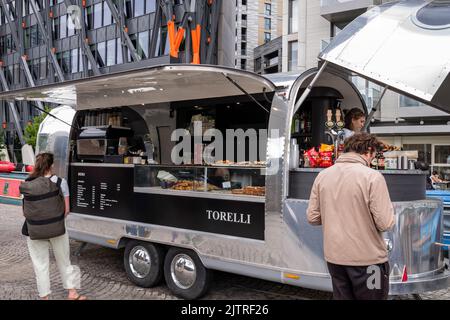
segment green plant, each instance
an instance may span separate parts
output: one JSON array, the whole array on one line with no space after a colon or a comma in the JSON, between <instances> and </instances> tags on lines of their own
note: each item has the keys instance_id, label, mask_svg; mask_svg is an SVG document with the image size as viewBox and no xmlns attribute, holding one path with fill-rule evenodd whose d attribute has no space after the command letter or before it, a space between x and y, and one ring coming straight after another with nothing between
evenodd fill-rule
<instances>
[{"instance_id":1,"label":"green plant","mask_svg":"<svg viewBox=\"0 0 450 320\"><path fill-rule=\"evenodd\" d=\"M6 151L5 139L5 135L4 130L0 128L0 161L1 161L5 160L6 154L4 153L8 151Z\"/></svg>"},{"instance_id":2,"label":"green plant","mask_svg":"<svg viewBox=\"0 0 450 320\"><path fill-rule=\"evenodd\" d=\"M39 128L40 125L47 115L46 113L43 113L33 118L32 123L27 125L25 128L24 133L24 138L26 143L30 145L35 149L36 145L37 136ZM45 112L50 112L50 108L49 107L45 107Z\"/></svg>"}]
</instances>

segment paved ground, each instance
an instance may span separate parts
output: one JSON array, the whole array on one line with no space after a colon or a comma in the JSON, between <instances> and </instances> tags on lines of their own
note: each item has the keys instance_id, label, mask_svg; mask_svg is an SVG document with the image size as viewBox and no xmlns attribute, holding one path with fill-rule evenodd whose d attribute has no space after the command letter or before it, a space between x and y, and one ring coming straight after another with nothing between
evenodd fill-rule
<instances>
[{"instance_id":1,"label":"paved ground","mask_svg":"<svg viewBox=\"0 0 450 320\"><path fill-rule=\"evenodd\" d=\"M164 300L176 299L164 285L149 289L145 289L137 287L127 280L122 261L123 251L104 248L92 245L88 245L83 252L81 257L72 256L72 263L78 265L82 271L82 293L87 295L91 299L153 299ZM25 238L19 233L23 220L20 208L15 206L0 205L0 299L37 299L37 294L34 274L28 254ZM331 294L324 292L305 289L225 273L215 272L214 281L209 293L202 299L253 299L265 300L272 299L331 299ZM64 299L65 294L54 262L50 270L53 293L52 299ZM442 290L420 296L424 299L450 299L450 290ZM71 241L72 253L79 247L79 242ZM403 296L399 299L412 299L412 296Z\"/></svg>"}]
</instances>

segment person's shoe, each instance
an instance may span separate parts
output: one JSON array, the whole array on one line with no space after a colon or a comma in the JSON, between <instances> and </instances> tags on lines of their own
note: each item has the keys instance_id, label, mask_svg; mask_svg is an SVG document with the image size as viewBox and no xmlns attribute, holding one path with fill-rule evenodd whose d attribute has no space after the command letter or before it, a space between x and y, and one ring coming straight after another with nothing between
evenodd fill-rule
<instances>
[{"instance_id":1,"label":"person's shoe","mask_svg":"<svg viewBox=\"0 0 450 320\"><path fill-rule=\"evenodd\" d=\"M69 295L68 300L87 300L87 297L79 294L76 295L78 296L72 297L71 298Z\"/></svg>"}]
</instances>

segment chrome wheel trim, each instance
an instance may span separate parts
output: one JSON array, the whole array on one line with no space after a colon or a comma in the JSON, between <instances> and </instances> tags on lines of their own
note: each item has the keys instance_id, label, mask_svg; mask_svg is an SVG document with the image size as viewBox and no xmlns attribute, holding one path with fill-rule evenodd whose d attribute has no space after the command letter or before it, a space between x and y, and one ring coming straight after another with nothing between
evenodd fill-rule
<instances>
[{"instance_id":1,"label":"chrome wheel trim","mask_svg":"<svg viewBox=\"0 0 450 320\"><path fill-rule=\"evenodd\" d=\"M191 257L185 254L178 254L172 259L170 269L172 279L176 286L182 289L187 289L191 288L194 284L196 280L197 276L197 270L194 262Z\"/></svg>"},{"instance_id":2,"label":"chrome wheel trim","mask_svg":"<svg viewBox=\"0 0 450 320\"><path fill-rule=\"evenodd\" d=\"M151 267L151 258L149 253L145 247L141 246L135 246L131 251L129 255L129 266L132 273L135 277L141 279L146 277L150 273Z\"/></svg>"}]
</instances>

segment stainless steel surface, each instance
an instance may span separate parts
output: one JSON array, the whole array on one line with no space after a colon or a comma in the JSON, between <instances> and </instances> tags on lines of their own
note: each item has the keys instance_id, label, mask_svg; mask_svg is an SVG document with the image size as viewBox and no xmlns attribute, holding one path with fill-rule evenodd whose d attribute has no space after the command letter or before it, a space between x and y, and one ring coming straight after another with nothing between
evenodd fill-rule
<instances>
[{"instance_id":1,"label":"stainless steel surface","mask_svg":"<svg viewBox=\"0 0 450 320\"><path fill-rule=\"evenodd\" d=\"M170 269L172 279L177 286L182 289L187 289L191 288L194 284L196 280L197 276L197 270L194 261L188 255L184 254L177 254L171 262Z\"/></svg>"},{"instance_id":2,"label":"stainless steel surface","mask_svg":"<svg viewBox=\"0 0 450 320\"><path fill-rule=\"evenodd\" d=\"M219 192L208 191L197 191L181 190L177 190L163 189L159 187L134 187L134 192L139 193L166 195L195 198L216 199L225 200L250 202L261 203L265 203L265 196L250 196L244 195L223 193Z\"/></svg>"},{"instance_id":3,"label":"stainless steel surface","mask_svg":"<svg viewBox=\"0 0 450 320\"><path fill-rule=\"evenodd\" d=\"M383 174L384 175L426 175L427 173L420 170L400 170L394 169L396 170L376 170L379 172ZM320 172L326 169L324 168L294 168L296 169L291 169L291 171L306 172Z\"/></svg>"},{"instance_id":4,"label":"stainless steel surface","mask_svg":"<svg viewBox=\"0 0 450 320\"><path fill-rule=\"evenodd\" d=\"M332 66L340 67L344 71L353 72L382 85L388 85L391 89L447 112L450 112L450 40L450 27L444 23L440 26L432 25L425 26L415 23L417 16L421 9L428 5L430 1L421 0L392 2L373 8L357 18L335 37L319 56L322 60L330 62ZM429 13L431 20L438 21L439 10L445 10L450 7L450 3L443 1L433 1L434 5L440 2L443 7Z\"/></svg>"},{"instance_id":5,"label":"stainless steel surface","mask_svg":"<svg viewBox=\"0 0 450 320\"><path fill-rule=\"evenodd\" d=\"M151 259L150 255L146 249L142 246L135 246L131 251L129 255L129 266L134 276L140 279L145 278L149 273L151 269Z\"/></svg>"},{"instance_id":6,"label":"stainless steel surface","mask_svg":"<svg viewBox=\"0 0 450 320\"><path fill-rule=\"evenodd\" d=\"M443 210L442 203L438 200L426 200L407 203L394 203L396 215L396 224L392 232L387 233L388 237L393 243L393 250L390 252L389 259L391 267L391 280L399 280L405 266L408 273L408 278L420 277L420 275L432 272L441 272L444 266L444 260L442 248L438 247L433 243L441 241L442 233L442 218Z\"/></svg>"},{"instance_id":7,"label":"stainless steel surface","mask_svg":"<svg viewBox=\"0 0 450 320\"><path fill-rule=\"evenodd\" d=\"M310 226L306 220L307 201L286 200L289 168L289 142L292 113L294 106L293 96L302 88L306 87L314 73L308 73L292 85L291 100L285 100L278 95L274 96L269 123L269 135L267 151L266 187L268 191L265 200L265 240L261 241L154 225L72 213L67 218L67 228L72 238L81 240L86 239L102 245L117 247L123 246L123 239L135 239L191 249L197 253L205 267L244 274L252 273L257 277L266 277L272 280L314 289L331 290L331 284L323 253L323 241L321 228ZM441 256L428 244L436 242L436 235L441 234L434 227L439 206L433 208L433 201L418 201L414 202L396 203L396 218L401 219L398 229L392 236L393 249L391 254L400 269L400 264L411 264L411 280L416 276L422 281L442 276L442 265ZM343 93L344 98L343 105L349 107L355 105L366 111L362 98L354 87L344 79L332 73L324 72L317 82L336 88ZM251 83L248 87L259 88L265 82L246 73L236 72ZM127 166L125 165L75 163L81 166ZM419 236L413 232L412 225L420 231ZM181 275L192 269L184 269L182 262ZM189 277L185 280L184 285L189 285ZM287 274L295 274L295 278L289 278ZM445 275L441 280L446 281Z\"/></svg>"},{"instance_id":8,"label":"stainless steel surface","mask_svg":"<svg viewBox=\"0 0 450 320\"><path fill-rule=\"evenodd\" d=\"M70 166L92 167L128 167L130 168L136 166L133 164L124 164L106 163L98 163L80 162L74 162L70 163Z\"/></svg>"},{"instance_id":9,"label":"stainless steel surface","mask_svg":"<svg viewBox=\"0 0 450 320\"><path fill-rule=\"evenodd\" d=\"M71 130L70 126L54 118L47 116L40 125L37 137L36 148L36 154L44 152L52 152L54 155L54 164L53 173L63 178L67 178L69 161L69 135ZM50 113L56 117L68 123L72 123L75 115L75 110L69 106L62 106L52 109Z\"/></svg>"},{"instance_id":10,"label":"stainless steel surface","mask_svg":"<svg viewBox=\"0 0 450 320\"><path fill-rule=\"evenodd\" d=\"M0 100L18 100L39 101L70 105L79 110L105 108L177 101L202 99L241 95L241 91L223 76L224 72L250 94L275 91L275 87L269 80L256 74L231 68L203 65L181 65L167 65L144 68L123 72L92 77L87 79L69 81L62 83L0 93Z\"/></svg>"}]
</instances>

